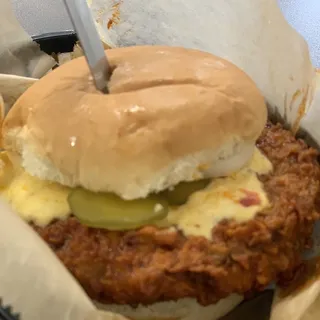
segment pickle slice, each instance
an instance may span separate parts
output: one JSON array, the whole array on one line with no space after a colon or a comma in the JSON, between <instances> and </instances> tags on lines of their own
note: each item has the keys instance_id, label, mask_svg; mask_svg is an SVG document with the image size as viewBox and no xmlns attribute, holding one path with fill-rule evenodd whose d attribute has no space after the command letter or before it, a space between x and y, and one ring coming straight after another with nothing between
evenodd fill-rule
<instances>
[{"instance_id":1,"label":"pickle slice","mask_svg":"<svg viewBox=\"0 0 320 320\"><path fill-rule=\"evenodd\" d=\"M128 201L124 200L112 193L96 193L80 188L72 190L68 198L69 204L74 215L84 224L90 227L99 228L103 228L111 230L122 230L135 229L144 225L149 224L155 221L163 219L167 216L169 209L167 200L163 196L157 195L152 195L145 199L130 200Z\"/></svg>"},{"instance_id":2,"label":"pickle slice","mask_svg":"<svg viewBox=\"0 0 320 320\"><path fill-rule=\"evenodd\" d=\"M177 206L182 205L187 202L187 201L191 194L195 192L205 188L210 182L212 180L208 179L205 179L196 181L188 182L182 182L177 185L171 190L167 190L165 191L166 197L170 205Z\"/></svg>"}]
</instances>

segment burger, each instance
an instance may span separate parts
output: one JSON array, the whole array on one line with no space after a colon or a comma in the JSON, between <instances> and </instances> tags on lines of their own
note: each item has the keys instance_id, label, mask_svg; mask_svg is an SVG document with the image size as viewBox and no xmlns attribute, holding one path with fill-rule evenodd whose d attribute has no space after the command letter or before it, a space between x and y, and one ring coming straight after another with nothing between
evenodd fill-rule
<instances>
[{"instance_id":1,"label":"burger","mask_svg":"<svg viewBox=\"0 0 320 320\"><path fill-rule=\"evenodd\" d=\"M319 192L319 168L316 151L277 124L269 122L265 100L253 81L241 70L229 62L205 52L175 47L155 46L139 46L106 50L112 73L108 85L110 94L104 95L95 88L85 59L81 57L65 64L51 72L35 83L16 101L2 124L1 142L4 150L1 154L0 195L48 244L66 267L100 308L114 311L136 320L213 320L222 317L249 295L265 289L269 284L294 271L300 264L302 251L309 246L314 223L319 217L316 199Z\"/></svg>"}]
</instances>

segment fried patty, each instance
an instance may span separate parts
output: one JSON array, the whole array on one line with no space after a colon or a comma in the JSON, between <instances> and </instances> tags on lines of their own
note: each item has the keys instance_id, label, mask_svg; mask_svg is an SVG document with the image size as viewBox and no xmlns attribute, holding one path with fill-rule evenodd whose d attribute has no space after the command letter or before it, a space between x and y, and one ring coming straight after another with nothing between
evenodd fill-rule
<instances>
[{"instance_id":1,"label":"fried patty","mask_svg":"<svg viewBox=\"0 0 320 320\"><path fill-rule=\"evenodd\" d=\"M118 232L90 228L80 224L75 217L71 217L64 221L57 221L44 228L34 228L51 247L64 264L72 273L92 299L103 303L130 304L150 304L161 301L175 300L186 297L196 298L202 305L212 304L232 293L246 294L255 291L262 290L271 282L278 279L281 273L293 271L299 265L301 251L310 245L314 221L319 218L316 203L316 198L319 192L319 165L317 161L317 152L300 140L296 140L289 131L284 130L280 125L268 124L257 143L258 148L267 156L274 166L273 173L259 177L263 183L272 206L257 214L255 218L244 223L238 223L232 220L222 221L212 229L212 241L199 237L186 237L178 231L172 233L148 226L136 231Z\"/></svg>"}]
</instances>

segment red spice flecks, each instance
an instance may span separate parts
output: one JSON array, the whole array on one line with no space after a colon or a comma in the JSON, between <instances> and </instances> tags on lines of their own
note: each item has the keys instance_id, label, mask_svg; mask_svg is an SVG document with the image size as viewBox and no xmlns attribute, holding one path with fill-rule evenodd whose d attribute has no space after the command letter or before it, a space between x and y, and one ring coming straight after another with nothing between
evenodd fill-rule
<instances>
[{"instance_id":1,"label":"red spice flecks","mask_svg":"<svg viewBox=\"0 0 320 320\"><path fill-rule=\"evenodd\" d=\"M110 29L113 27L111 26L118 24L120 21L120 6L122 2L122 0L117 2L112 6L112 16L109 20L107 24L107 28Z\"/></svg>"},{"instance_id":2,"label":"red spice flecks","mask_svg":"<svg viewBox=\"0 0 320 320\"><path fill-rule=\"evenodd\" d=\"M239 201L239 203L245 207L248 207L261 204L261 200L258 193L253 191L250 191L245 189L241 189L239 190L245 194L245 197L241 198Z\"/></svg>"}]
</instances>

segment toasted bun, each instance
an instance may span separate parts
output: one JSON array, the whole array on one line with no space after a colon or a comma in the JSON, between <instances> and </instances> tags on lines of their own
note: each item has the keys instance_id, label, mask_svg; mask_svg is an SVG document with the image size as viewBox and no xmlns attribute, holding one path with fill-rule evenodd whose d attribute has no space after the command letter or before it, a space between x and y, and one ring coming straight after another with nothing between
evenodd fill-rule
<instances>
[{"instance_id":1,"label":"toasted bun","mask_svg":"<svg viewBox=\"0 0 320 320\"><path fill-rule=\"evenodd\" d=\"M79 185L93 191L109 191L114 192L126 199L142 198L153 192L157 192L183 181L188 181L208 176L221 176L240 168L251 157L256 139L262 131L267 119L267 111L264 99L251 79L233 64L207 53L175 47L146 46L114 49L106 51L112 70L109 86L110 94L104 95L97 91L93 84L84 58L78 58L58 68L38 81L21 96L11 110L3 124L4 148L21 154L23 167L32 175L73 187Z\"/></svg>"},{"instance_id":2,"label":"toasted bun","mask_svg":"<svg viewBox=\"0 0 320 320\"><path fill-rule=\"evenodd\" d=\"M179 300L175 302L161 302L148 306L138 306L136 309L127 305L103 305L98 303L96 304L99 309L106 310L124 315L126 317L133 320L207 320L216 320L227 314L237 306L243 299L240 295L232 295L227 298L221 300L216 304L204 307L197 303L196 300L189 298Z\"/></svg>"}]
</instances>

